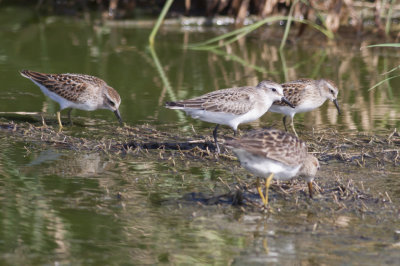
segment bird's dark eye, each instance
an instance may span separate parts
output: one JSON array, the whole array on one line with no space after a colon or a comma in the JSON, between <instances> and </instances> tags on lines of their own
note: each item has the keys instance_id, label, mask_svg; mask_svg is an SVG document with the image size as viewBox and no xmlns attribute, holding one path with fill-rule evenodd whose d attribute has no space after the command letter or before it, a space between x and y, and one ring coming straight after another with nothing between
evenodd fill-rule
<instances>
[{"instance_id":1,"label":"bird's dark eye","mask_svg":"<svg viewBox=\"0 0 400 266\"><path fill-rule=\"evenodd\" d=\"M110 106L114 107L115 105L116 104L112 101L108 99L108 104L109 102Z\"/></svg>"},{"instance_id":2,"label":"bird's dark eye","mask_svg":"<svg viewBox=\"0 0 400 266\"><path fill-rule=\"evenodd\" d=\"M273 90L271 91L276 92L276 89L274 88L271 89Z\"/></svg>"},{"instance_id":3,"label":"bird's dark eye","mask_svg":"<svg viewBox=\"0 0 400 266\"><path fill-rule=\"evenodd\" d=\"M333 95L334 93L333 89L330 89L330 91Z\"/></svg>"}]
</instances>

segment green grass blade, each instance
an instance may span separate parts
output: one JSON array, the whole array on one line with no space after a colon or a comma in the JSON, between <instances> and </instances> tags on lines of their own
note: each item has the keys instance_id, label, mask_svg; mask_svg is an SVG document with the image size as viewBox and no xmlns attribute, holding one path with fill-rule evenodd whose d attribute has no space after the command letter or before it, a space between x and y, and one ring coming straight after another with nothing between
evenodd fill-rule
<instances>
[{"instance_id":1,"label":"green grass blade","mask_svg":"<svg viewBox=\"0 0 400 266\"><path fill-rule=\"evenodd\" d=\"M192 48L198 46L205 46L209 44L215 43L221 40L229 38L229 37L237 35L242 33L243 32L247 31L251 28L256 26L256 24L251 24L253 25L246 26L227 33L210 39L206 41L198 43L191 44L187 45L188 48Z\"/></svg>"},{"instance_id":2,"label":"green grass blade","mask_svg":"<svg viewBox=\"0 0 400 266\"><path fill-rule=\"evenodd\" d=\"M385 29L386 35L389 35L390 31L391 23L393 12L393 6L395 2L396 1L392 0L390 4L390 5L387 16L386 20L386 24Z\"/></svg>"},{"instance_id":3,"label":"green grass blade","mask_svg":"<svg viewBox=\"0 0 400 266\"><path fill-rule=\"evenodd\" d=\"M205 46L209 44L215 43L233 36L241 34L244 32L248 33L252 31L267 23L273 22L281 20L284 20L288 17L282 16L274 16L262 20L253 24L235 30L219 36L213 38L203 42L198 43L190 44L186 47L191 48L193 48L203 46Z\"/></svg>"},{"instance_id":4,"label":"green grass blade","mask_svg":"<svg viewBox=\"0 0 400 266\"><path fill-rule=\"evenodd\" d=\"M260 67L249 63L240 57L233 54L229 54L221 50L215 49L209 51L212 52L218 55L227 57L233 61L237 62L242 65L253 69L261 73L270 73L277 74L270 71L269 71L263 67Z\"/></svg>"},{"instance_id":5,"label":"green grass blade","mask_svg":"<svg viewBox=\"0 0 400 266\"><path fill-rule=\"evenodd\" d=\"M385 43L383 44L378 44L366 46L359 48L361 49L365 48L378 47L391 47L398 48L400 47L400 43Z\"/></svg>"},{"instance_id":6,"label":"green grass blade","mask_svg":"<svg viewBox=\"0 0 400 266\"><path fill-rule=\"evenodd\" d=\"M314 28L324 34L327 38L332 40L335 37L333 32L324 28L313 22L309 20L308 20L292 19L297 22L304 23Z\"/></svg>"},{"instance_id":7,"label":"green grass blade","mask_svg":"<svg viewBox=\"0 0 400 266\"><path fill-rule=\"evenodd\" d=\"M284 76L284 82L288 82L288 70L286 62L286 57L285 59L284 51L280 49L277 51L279 52L280 60L282 65L282 69Z\"/></svg>"},{"instance_id":8,"label":"green grass blade","mask_svg":"<svg viewBox=\"0 0 400 266\"><path fill-rule=\"evenodd\" d=\"M303 20L288 16L274 16L262 20L251 25L247 26L241 28L225 34L215 37L203 42L190 44L185 47L189 49L202 50L208 50L215 49L222 46L229 44L243 37L249 33L253 31L267 23L270 23L283 20L288 20L295 21L300 23L304 23L314 28L324 34L327 38L332 39L334 38L334 34L330 31L308 20ZM288 31L288 27L287 25L285 32L287 39ZM215 44L220 41L223 41L219 44ZM230 39L227 41L225 40Z\"/></svg>"},{"instance_id":9,"label":"green grass blade","mask_svg":"<svg viewBox=\"0 0 400 266\"><path fill-rule=\"evenodd\" d=\"M165 16L168 11L174 0L167 0L167 1L164 6L160 15L157 20L155 25L149 37L149 44L152 48L154 45L154 40L159 28L161 25L162 21L163 21Z\"/></svg>"},{"instance_id":10,"label":"green grass blade","mask_svg":"<svg viewBox=\"0 0 400 266\"><path fill-rule=\"evenodd\" d=\"M318 17L322 23L322 24L325 28L325 31L329 34L327 35L334 36L334 34L327 26L326 21L319 11L317 10L315 10L316 12L317 19ZM315 25L317 25L316 23ZM320 28L322 28L321 26ZM333 39L332 37L331 39Z\"/></svg>"},{"instance_id":11,"label":"green grass blade","mask_svg":"<svg viewBox=\"0 0 400 266\"><path fill-rule=\"evenodd\" d=\"M379 86L385 82L386 82L392 79L400 77L400 75L396 75L398 76L393 76L385 79L379 82L372 87L367 90L370 91Z\"/></svg>"},{"instance_id":12,"label":"green grass blade","mask_svg":"<svg viewBox=\"0 0 400 266\"><path fill-rule=\"evenodd\" d=\"M211 50L219 48L223 46L229 45L230 44L238 40L248 34L248 32L244 32L240 34L239 34L232 38L231 39L219 44L213 45L196 46L190 47L191 46L186 47L193 50Z\"/></svg>"},{"instance_id":13,"label":"green grass blade","mask_svg":"<svg viewBox=\"0 0 400 266\"><path fill-rule=\"evenodd\" d=\"M169 97L172 101L176 101L178 99L177 98L174 92L167 76L165 73L163 68L153 47L151 46L150 45L149 50L155 66L158 72L164 86ZM181 122L186 122L186 119L184 115L181 111L177 110L176 109L177 113L178 119Z\"/></svg>"},{"instance_id":14,"label":"green grass blade","mask_svg":"<svg viewBox=\"0 0 400 266\"><path fill-rule=\"evenodd\" d=\"M279 49L282 50L284 47L286 43L287 39L290 29L293 16L294 8L298 2L298 0L295 0L291 6L285 28L284 34L282 39L281 44Z\"/></svg>"},{"instance_id":15,"label":"green grass blade","mask_svg":"<svg viewBox=\"0 0 400 266\"><path fill-rule=\"evenodd\" d=\"M388 71L381 74L382 75L386 75L396 70L400 69L400 65L397 66Z\"/></svg>"}]
</instances>

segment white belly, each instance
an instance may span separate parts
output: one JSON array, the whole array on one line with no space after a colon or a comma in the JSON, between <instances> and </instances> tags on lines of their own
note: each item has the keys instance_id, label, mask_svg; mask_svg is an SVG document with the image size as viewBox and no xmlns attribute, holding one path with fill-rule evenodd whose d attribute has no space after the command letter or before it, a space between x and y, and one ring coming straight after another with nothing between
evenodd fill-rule
<instances>
[{"instance_id":1,"label":"white belly","mask_svg":"<svg viewBox=\"0 0 400 266\"><path fill-rule=\"evenodd\" d=\"M42 85L32 80L35 84L39 86L42 92L51 99L59 103L60 107L60 111L61 110L68 108L73 108L82 110L91 111L98 109L98 104L93 101L87 101L84 103L76 103L68 100L64 98L53 92L52 92Z\"/></svg>"},{"instance_id":2,"label":"white belly","mask_svg":"<svg viewBox=\"0 0 400 266\"><path fill-rule=\"evenodd\" d=\"M242 166L255 175L259 177L268 177L272 173L274 173L274 178L282 180L286 180L290 179L296 175L300 169L301 165L291 166L281 163L277 161L266 158L255 156L241 149L234 149L235 154L237 155L240 161Z\"/></svg>"},{"instance_id":3,"label":"white belly","mask_svg":"<svg viewBox=\"0 0 400 266\"><path fill-rule=\"evenodd\" d=\"M269 111L276 113L280 113L291 117L295 115L293 114L296 114L296 108L292 108L288 106L272 105Z\"/></svg>"},{"instance_id":4,"label":"white belly","mask_svg":"<svg viewBox=\"0 0 400 266\"><path fill-rule=\"evenodd\" d=\"M309 100L305 100L299 105L294 108L287 106L276 105L272 105L269 111L282 114L293 117L296 113L300 113L307 112L311 111L321 106L325 101L325 99L318 101L314 100L316 99L313 99Z\"/></svg>"},{"instance_id":5,"label":"white belly","mask_svg":"<svg viewBox=\"0 0 400 266\"><path fill-rule=\"evenodd\" d=\"M229 125L230 127L230 121L231 121L237 118L238 116L233 114L221 112L212 112L203 110L193 109L185 109L184 111L195 119L198 119L207 122L219 124L224 125Z\"/></svg>"},{"instance_id":6,"label":"white belly","mask_svg":"<svg viewBox=\"0 0 400 266\"><path fill-rule=\"evenodd\" d=\"M187 114L192 116L193 118L201 120L207 122L213 123L230 126L232 129L236 130L238 126L243 123L248 123L256 120L262 116L268 109L267 106L264 108L253 108L248 112L240 115L236 115L231 113L219 112L212 112L203 110L193 109L183 109Z\"/></svg>"}]
</instances>

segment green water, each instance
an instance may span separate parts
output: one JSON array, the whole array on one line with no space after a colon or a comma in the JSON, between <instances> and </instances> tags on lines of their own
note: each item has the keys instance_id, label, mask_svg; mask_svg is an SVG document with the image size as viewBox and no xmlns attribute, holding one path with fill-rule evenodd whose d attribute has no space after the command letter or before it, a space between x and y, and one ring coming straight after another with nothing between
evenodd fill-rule
<instances>
[{"instance_id":1,"label":"green water","mask_svg":"<svg viewBox=\"0 0 400 266\"><path fill-rule=\"evenodd\" d=\"M372 203L373 210L362 212L345 210L329 211L324 200L310 201L301 193L284 197L275 195L272 201L276 213L266 215L257 210L244 211L228 204L206 206L187 198L196 193L214 195L228 190L222 179L232 188L238 176L246 176L246 172L233 162L199 161L181 162L174 166L168 158L157 159L157 151L127 156L112 156L101 153L57 149L27 141L16 141L9 132L0 132L0 264L19 265L56 265L187 264L321 264L365 264L395 264L400 261L398 207ZM151 124L163 130L190 136L195 129L198 134L210 134L212 125L194 120L179 113L162 107L165 101L197 96L213 90L242 85L253 85L264 78L282 82L303 77L332 79L340 88L339 101L343 114L339 116L333 104L328 102L316 111L296 116L296 125L300 132L332 127L347 132L360 131L370 133L388 132L399 126L400 79L392 79L389 84L371 91L367 90L385 77L384 73L399 64L399 51L391 49L358 49L370 42L351 38L328 43L315 33L286 46L282 55L278 53L279 39L266 29L218 53L183 49L184 44L202 41L228 30L191 27L177 27L163 28L157 37L154 56L147 48L148 28L102 25L98 23L58 17L38 18L29 10L4 8L0 10L0 112L43 112L49 114L49 126L56 126L55 114L59 106L43 96L38 87L18 74L18 70L27 69L51 73L84 73L100 77L120 93L122 100L120 111L125 122L130 125ZM389 193L395 205L400 199L397 167L386 171L368 170L360 174L358 167L333 164L322 168L318 178L327 180L334 175L362 181L373 195ZM87 112L74 110L72 114L76 125L68 129L66 134L90 136L105 125L118 125L113 113L105 110ZM282 127L280 115L267 114L259 121L243 126L243 130L268 126Z\"/></svg>"}]
</instances>

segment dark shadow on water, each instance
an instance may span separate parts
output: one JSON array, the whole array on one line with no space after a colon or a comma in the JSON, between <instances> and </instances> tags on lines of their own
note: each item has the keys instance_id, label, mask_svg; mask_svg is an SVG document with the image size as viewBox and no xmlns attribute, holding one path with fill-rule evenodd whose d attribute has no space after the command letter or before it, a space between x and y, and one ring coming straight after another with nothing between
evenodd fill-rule
<instances>
[{"instance_id":1,"label":"dark shadow on water","mask_svg":"<svg viewBox=\"0 0 400 266\"><path fill-rule=\"evenodd\" d=\"M236 206L241 206L246 205L246 201L243 190L237 190L225 194L214 196L208 196L203 193L199 192L193 192L185 194L181 199L182 200L186 202L193 202L200 203L206 205L211 205L226 204Z\"/></svg>"},{"instance_id":2,"label":"dark shadow on water","mask_svg":"<svg viewBox=\"0 0 400 266\"><path fill-rule=\"evenodd\" d=\"M209 142L155 142L151 142L143 143L131 142L124 145L124 149L134 149L138 148L145 149L155 149L176 150L191 150L195 148L198 148L205 151L208 150L213 152L217 149L216 148L214 144Z\"/></svg>"},{"instance_id":3,"label":"dark shadow on water","mask_svg":"<svg viewBox=\"0 0 400 266\"><path fill-rule=\"evenodd\" d=\"M32 114L32 116L28 115L24 115L15 113L1 113L0 116L0 118L4 118L10 121L20 122L37 123L41 121L40 114Z\"/></svg>"}]
</instances>

